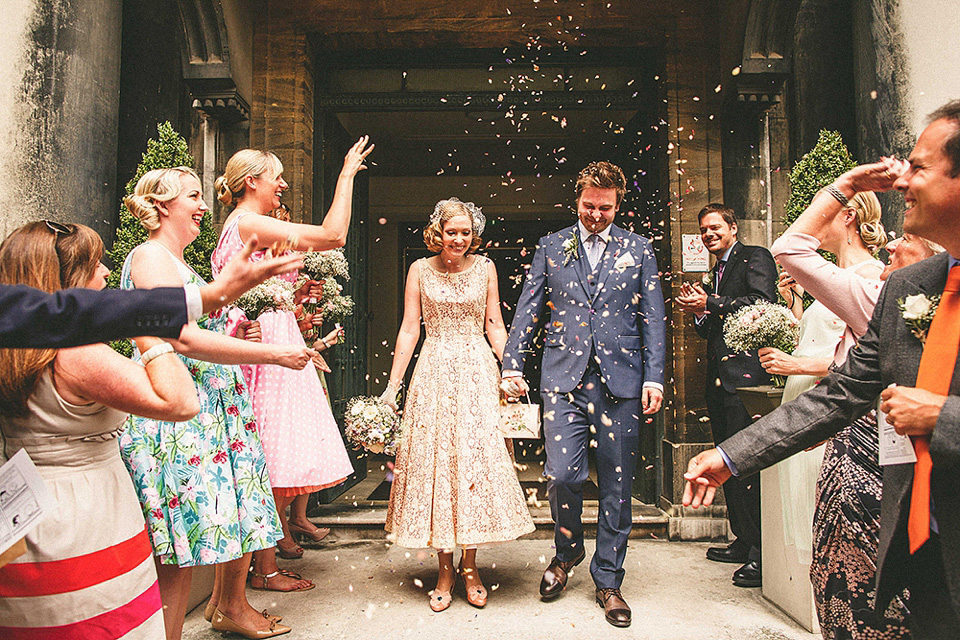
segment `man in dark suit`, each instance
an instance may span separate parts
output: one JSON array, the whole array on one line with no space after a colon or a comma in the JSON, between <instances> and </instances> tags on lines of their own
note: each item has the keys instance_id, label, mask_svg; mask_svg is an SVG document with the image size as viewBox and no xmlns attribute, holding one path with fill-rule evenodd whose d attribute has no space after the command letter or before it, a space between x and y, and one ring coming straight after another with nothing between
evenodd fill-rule
<instances>
[{"instance_id":1,"label":"man in dark suit","mask_svg":"<svg viewBox=\"0 0 960 640\"><path fill-rule=\"evenodd\" d=\"M620 168L607 162L593 162L580 173L577 183L578 224L541 238L526 278L504 352L504 387L513 396L527 390L521 375L538 325L548 316L541 377L544 412L547 488L555 530L556 554L542 578L539 591L545 601L561 595L570 571L585 558L582 512L583 485L588 476L587 449L595 436L599 506L596 550L590 565L598 604L604 608L606 621L621 628L631 624L631 610L620 594L628 536L632 526L632 485L637 461L642 414L651 415L661 409L666 336L664 304L656 260L650 240L612 224L626 191L626 181Z\"/></svg>"},{"instance_id":2,"label":"man in dark suit","mask_svg":"<svg viewBox=\"0 0 960 640\"><path fill-rule=\"evenodd\" d=\"M697 214L703 243L716 260L706 291L700 284L684 284L676 300L680 309L696 316L696 332L707 341L707 375L705 392L708 412L715 442L719 442L742 430L751 423L751 417L736 392L739 387L767 384L771 380L760 364L756 352L736 353L727 346L723 338L723 324L728 315L760 300L775 301L777 270L771 253L763 247L744 245L737 240L738 226L733 210L720 204L708 204ZM733 584L744 587L757 587L761 584L760 555L761 533L760 522L760 484L758 474L739 478L725 487L725 494L730 526L737 539L728 546L707 549L707 559L742 564L734 573Z\"/></svg>"},{"instance_id":3,"label":"man in dark suit","mask_svg":"<svg viewBox=\"0 0 960 640\"><path fill-rule=\"evenodd\" d=\"M857 191L897 189L905 194L904 231L943 245L947 252L894 272L888 278L865 335L850 352L846 362L821 381L818 386L779 408L747 429L690 460L683 503L695 507L712 502L716 488L734 474L752 474L832 435L880 403L880 409L897 432L912 437L919 459L929 449L929 499L913 503L912 492L925 486L923 470L916 472L914 464L887 465L884 469L880 540L878 559L876 610L885 610L893 596L907 586L910 590L911 629L914 639L955 638L960 628L960 493L956 489L960 458L960 365L955 342L948 349L943 341L932 350L911 330L913 305L938 299L950 320L936 328L954 326L960 250L960 101L954 101L935 111L905 165L891 158L852 169L820 193L811 206L838 206ZM946 393L927 390L930 363L948 370L938 381ZM913 509L923 513L929 506L932 513L923 516L917 539Z\"/></svg>"},{"instance_id":4,"label":"man in dark suit","mask_svg":"<svg viewBox=\"0 0 960 640\"><path fill-rule=\"evenodd\" d=\"M257 239L252 236L244 249L228 263L215 280L205 287L190 285L186 287L128 291L72 289L49 293L18 285L0 285L0 348L52 347L58 348L144 335L176 338L185 324L209 312L232 302L250 288L272 276L298 268L303 265L299 255L281 256L254 263L247 260L257 246Z\"/></svg>"}]
</instances>

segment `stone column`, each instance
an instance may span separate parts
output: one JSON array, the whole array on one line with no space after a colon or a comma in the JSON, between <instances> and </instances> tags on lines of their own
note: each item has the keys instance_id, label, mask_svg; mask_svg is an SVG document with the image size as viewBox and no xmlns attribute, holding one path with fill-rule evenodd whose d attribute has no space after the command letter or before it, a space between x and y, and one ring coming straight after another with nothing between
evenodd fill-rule
<instances>
[{"instance_id":1,"label":"stone column","mask_svg":"<svg viewBox=\"0 0 960 640\"><path fill-rule=\"evenodd\" d=\"M103 234L111 235L116 206L115 190L120 54L121 3L114 0L5 0L4 9L5 36L0 47L0 68L5 69L0 82L0 142L4 151L0 163L0 231L4 235L26 221L40 217L87 224Z\"/></svg>"}]
</instances>

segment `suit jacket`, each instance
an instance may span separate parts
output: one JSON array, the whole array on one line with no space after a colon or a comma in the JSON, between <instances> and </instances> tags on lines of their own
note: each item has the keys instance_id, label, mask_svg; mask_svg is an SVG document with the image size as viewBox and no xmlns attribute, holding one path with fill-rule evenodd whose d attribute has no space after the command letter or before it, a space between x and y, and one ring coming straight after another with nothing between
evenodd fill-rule
<instances>
[{"instance_id":1,"label":"suit jacket","mask_svg":"<svg viewBox=\"0 0 960 640\"><path fill-rule=\"evenodd\" d=\"M894 272L887 281L865 334L849 353L846 361L816 386L721 444L741 476L751 474L831 436L874 407L881 391L891 384L915 386L923 345L906 327L897 300L920 293L930 296L942 293L946 280L949 256L944 253ZM941 410L930 444L933 467L931 486L935 516L939 527L944 566L954 610L960 612L960 493L957 489L957 479L960 474L960 361L958 357L946 403ZM877 610L883 610L906 583L905 572L908 553L906 527L913 476L913 464L884 466L878 570Z\"/></svg>"},{"instance_id":2,"label":"suit jacket","mask_svg":"<svg viewBox=\"0 0 960 640\"><path fill-rule=\"evenodd\" d=\"M548 315L540 389L563 393L573 390L582 379L592 352L598 356L600 371L609 390L619 398L639 398L645 380L663 384L666 339L665 310L656 258L649 240L611 224L610 239L595 272L591 272L585 249L579 241L579 228L575 225L540 239L523 287L504 353L504 368L522 371L539 323ZM575 258L564 252L563 244L576 236L579 255Z\"/></svg>"},{"instance_id":3,"label":"suit jacket","mask_svg":"<svg viewBox=\"0 0 960 640\"><path fill-rule=\"evenodd\" d=\"M176 338L187 320L186 300L183 288L159 288L150 290L132 291L69 289L51 294L23 285L0 285L0 347L45 347L58 348L144 335Z\"/></svg>"},{"instance_id":4,"label":"suit jacket","mask_svg":"<svg viewBox=\"0 0 960 640\"><path fill-rule=\"evenodd\" d=\"M708 377L707 392L714 388L713 380L718 376L726 392L733 393L740 387L769 384L771 378L761 367L756 353L737 353L728 348L723 338L723 323L727 316L760 300L776 301L777 268L771 254L765 247L750 246L737 242L728 258L721 281L715 295L707 295L707 312L702 321L696 324L696 332L707 341L707 371ZM714 267L714 283L716 280L716 267Z\"/></svg>"}]
</instances>

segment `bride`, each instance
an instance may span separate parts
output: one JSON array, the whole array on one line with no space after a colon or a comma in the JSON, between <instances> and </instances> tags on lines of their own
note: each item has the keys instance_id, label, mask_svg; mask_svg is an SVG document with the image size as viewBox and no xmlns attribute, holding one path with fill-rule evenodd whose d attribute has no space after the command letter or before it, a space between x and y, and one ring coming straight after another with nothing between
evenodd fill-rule
<instances>
[{"instance_id":1,"label":"bride","mask_svg":"<svg viewBox=\"0 0 960 640\"><path fill-rule=\"evenodd\" d=\"M426 334L406 399L386 526L398 545L410 548L436 548L439 558L437 588L431 592L430 607L439 613L449 607L454 583L453 550L462 547L459 572L465 583L468 603L481 608L488 598L476 567L476 548L481 544L512 540L535 529L499 426L499 367L491 349L500 360L507 336L501 317L496 268L490 259L473 253L480 245L485 219L476 205L453 198L438 203L423 234L426 247L438 255L418 260L410 267L404 294L404 311L387 388L381 397L393 407L420 334L420 321L423 317Z\"/></svg>"}]
</instances>

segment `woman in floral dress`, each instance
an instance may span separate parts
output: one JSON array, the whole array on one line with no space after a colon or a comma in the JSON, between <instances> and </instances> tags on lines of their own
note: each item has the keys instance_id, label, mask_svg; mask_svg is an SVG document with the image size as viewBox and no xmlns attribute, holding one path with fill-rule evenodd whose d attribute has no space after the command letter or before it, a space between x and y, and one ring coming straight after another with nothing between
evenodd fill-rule
<instances>
[{"instance_id":1,"label":"woman in floral dress","mask_svg":"<svg viewBox=\"0 0 960 640\"><path fill-rule=\"evenodd\" d=\"M217 564L214 592L206 611L215 629L237 631L252 637L268 637L290 631L272 618L251 608L245 598L245 583L251 552L270 547L281 534L249 394L237 363L269 363L302 370L314 353L304 347L260 344L221 335L227 314L219 310L184 328L178 340L171 341L184 360L195 381L202 410L192 421L172 423L133 417L119 443L145 513L157 563L167 638L180 638L193 566ZM122 287L143 288L186 283L206 284L183 260L183 249L198 236L200 223L207 210L197 175L184 167L150 171L139 180L134 194L124 201L130 211L150 233L148 241L131 251L123 266ZM280 576L294 587L309 588L309 583Z\"/></svg>"},{"instance_id":2,"label":"woman in floral dress","mask_svg":"<svg viewBox=\"0 0 960 640\"><path fill-rule=\"evenodd\" d=\"M283 539L277 542L277 552L283 557L298 558L303 553L291 536L284 513L295 497L341 483L354 470L314 366L311 362L303 371L291 371L272 366L253 366L242 368L251 393L276 504L284 531ZM235 207L226 220L212 260L215 273L255 235L263 249L278 245L298 251L325 250L344 246L350 222L354 177L365 168L363 161L373 148L364 136L347 153L329 212L321 225L301 224L284 221L270 215L281 205L280 198L287 185L282 176L283 166L274 154L252 149L241 150L233 155L216 183L218 198L223 204ZM288 310L262 314L258 319L262 344L306 346L295 315ZM283 590L272 578L279 572L274 551L265 550L255 554L251 586L258 589ZM307 520L300 524L302 532L320 538L319 529ZM263 259L262 251L253 255L252 260ZM286 276L293 283L296 279L296 273Z\"/></svg>"},{"instance_id":3,"label":"woman in floral dress","mask_svg":"<svg viewBox=\"0 0 960 640\"><path fill-rule=\"evenodd\" d=\"M478 207L453 198L439 202L423 234L427 247L439 255L418 260L410 268L404 295L404 311L387 388L381 398L396 408L397 395L420 335L420 322L423 317L426 335L406 398L386 525L398 545L413 548L432 547L438 551L439 569L437 585L430 595L430 607L439 613L449 607L454 583L453 550L463 547L459 571L465 582L468 603L479 608L486 604L487 594L476 567L477 545L513 540L535 529L499 426L499 369L495 357L501 359L507 336L501 316L496 270L492 260L471 253L480 245L484 219Z\"/></svg>"}]
</instances>

